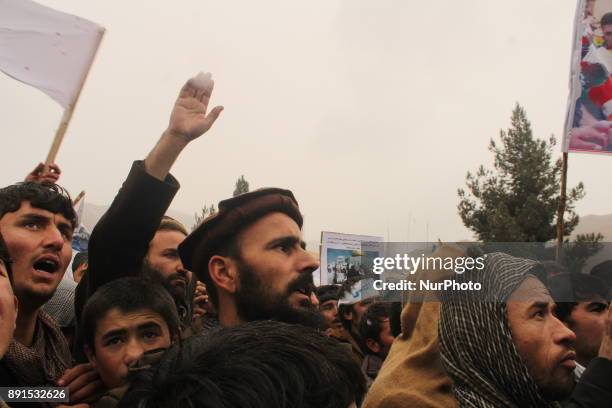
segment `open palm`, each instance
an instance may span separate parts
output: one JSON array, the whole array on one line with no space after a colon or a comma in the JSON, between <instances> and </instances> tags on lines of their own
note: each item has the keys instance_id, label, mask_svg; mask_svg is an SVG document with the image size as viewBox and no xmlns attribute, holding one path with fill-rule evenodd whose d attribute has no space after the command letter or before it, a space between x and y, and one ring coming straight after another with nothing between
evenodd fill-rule
<instances>
[{"instance_id":1,"label":"open palm","mask_svg":"<svg viewBox=\"0 0 612 408\"><path fill-rule=\"evenodd\" d=\"M211 73L204 74L200 73L195 78L191 78L183 87L180 92L170 117L170 121L168 130L173 134L177 135L186 139L186 141L190 141L200 136L208 130L214 123L223 109L223 106L216 106L207 114L208 106L214 87L214 82L211 78Z\"/></svg>"}]
</instances>

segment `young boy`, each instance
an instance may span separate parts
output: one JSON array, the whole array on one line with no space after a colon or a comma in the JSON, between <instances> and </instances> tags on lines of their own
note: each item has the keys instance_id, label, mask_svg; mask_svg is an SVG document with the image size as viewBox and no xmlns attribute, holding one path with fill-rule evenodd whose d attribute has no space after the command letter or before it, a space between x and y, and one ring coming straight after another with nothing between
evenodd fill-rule
<instances>
[{"instance_id":1,"label":"young boy","mask_svg":"<svg viewBox=\"0 0 612 408\"><path fill-rule=\"evenodd\" d=\"M366 355L363 361L362 370L367 376L369 380L373 381L376 377L387 355L394 340L391 329L390 318L391 315L390 304L384 303L375 303L370 306L363 316L360 323L360 335L364 344L364 350Z\"/></svg>"},{"instance_id":2,"label":"young boy","mask_svg":"<svg viewBox=\"0 0 612 408\"><path fill-rule=\"evenodd\" d=\"M108 392L102 399L97 406L115 406L111 401L117 402L125 391L132 373L148 366L158 358L179 336L179 319L175 304L171 296L162 286L140 278L131 277L114 280L100 287L85 305L81 321L81 332L84 342L84 351L89 361L98 373Z\"/></svg>"}]
</instances>

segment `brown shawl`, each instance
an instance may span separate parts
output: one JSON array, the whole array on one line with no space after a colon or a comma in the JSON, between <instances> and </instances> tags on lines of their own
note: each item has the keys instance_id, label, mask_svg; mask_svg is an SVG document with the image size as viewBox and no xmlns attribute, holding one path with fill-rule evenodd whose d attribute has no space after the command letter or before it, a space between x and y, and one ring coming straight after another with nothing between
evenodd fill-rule
<instances>
[{"instance_id":1,"label":"brown shawl","mask_svg":"<svg viewBox=\"0 0 612 408\"><path fill-rule=\"evenodd\" d=\"M72 360L68 343L54 319L44 311L40 310L37 318L32 347L27 347L13 339L4 358L8 368L22 386L33 386L54 385L56 380L62 376L66 369L70 368Z\"/></svg>"}]
</instances>

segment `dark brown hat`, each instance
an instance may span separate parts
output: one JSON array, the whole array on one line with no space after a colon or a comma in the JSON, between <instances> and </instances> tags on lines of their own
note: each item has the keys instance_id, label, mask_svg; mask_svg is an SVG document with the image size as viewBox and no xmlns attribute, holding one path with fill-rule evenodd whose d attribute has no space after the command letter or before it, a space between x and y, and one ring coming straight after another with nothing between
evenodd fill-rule
<instances>
[{"instance_id":1,"label":"dark brown hat","mask_svg":"<svg viewBox=\"0 0 612 408\"><path fill-rule=\"evenodd\" d=\"M276 188L264 188L239 195L219 202L218 211L204 220L197 228L188 235L178 248L181 259L185 268L195 273L201 281L205 278L203 274L208 274L208 263L211 257L216 254L220 247L250 224L272 212L280 212L289 216L302 228L303 220L298 204L292 192L288 190Z\"/></svg>"}]
</instances>

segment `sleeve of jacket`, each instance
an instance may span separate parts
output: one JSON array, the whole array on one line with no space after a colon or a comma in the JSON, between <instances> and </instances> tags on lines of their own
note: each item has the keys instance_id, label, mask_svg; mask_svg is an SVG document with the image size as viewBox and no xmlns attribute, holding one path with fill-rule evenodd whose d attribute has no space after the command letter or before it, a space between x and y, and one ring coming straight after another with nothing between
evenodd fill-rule
<instances>
[{"instance_id":1,"label":"sleeve of jacket","mask_svg":"<svg viewBox=\"0 0 612 408\"><path fill-rule=\"evenodd\" d=\"M169 174L163 182L145 172L144 161L135 161L128 176L111 205L93 229L89 242L88 257L88 268L76 292L75 306L78 321L86 300L102 285L118 278L137 275L140 271L150 243L162 219L180 186L177 180Z\"/></svg>"},{"instance_id":2,"label":"sleeve of jacket","mask_svg":"<svg viewBox=\"0 0 612 408\"><path fill-rule=\"evenodd\" d=\"M605 358L598 357L591 361L574 390L569 401L565 406L571 408L607 408L611 406L612 400L612 361Z\"/></svg>"}]
</instances>

